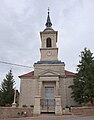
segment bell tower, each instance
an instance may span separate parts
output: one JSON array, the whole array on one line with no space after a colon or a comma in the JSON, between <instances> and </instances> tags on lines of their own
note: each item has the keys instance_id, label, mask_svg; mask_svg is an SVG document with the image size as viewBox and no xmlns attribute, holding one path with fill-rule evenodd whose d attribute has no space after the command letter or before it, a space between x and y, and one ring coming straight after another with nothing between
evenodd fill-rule
<instances>
[{"instance_id":1,"label":"bell tower","mask_svg":"<svg viewBox=\"0 0 94 120\"><path fill-rule=\"evenodd\" d=\"M40 31L41 42L40 55L41 53L40 61L57 61L58 59L58 49L56 44L57 42L57 36L58 32L56 31L54 31L53 27L52 29L52 25L49 13L49 8L48 10L48 14L46 24L45 23L46 28L41 32Z\"/></svg>"}]
</instances>

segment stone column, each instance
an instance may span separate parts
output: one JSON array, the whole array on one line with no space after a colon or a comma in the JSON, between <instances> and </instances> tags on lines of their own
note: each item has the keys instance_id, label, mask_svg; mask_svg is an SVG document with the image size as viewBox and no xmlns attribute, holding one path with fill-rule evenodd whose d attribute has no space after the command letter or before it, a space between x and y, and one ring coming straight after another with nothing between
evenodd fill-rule
<instances>
[{"instance_id":1,"label":"stone column","mask_svg":"<svg viewBox=\"0 0 94 120\"><path fill-rule=\"evenodd\" d=\"M62 111L61 102L61 96L56 96L55 99L56 103L55 110L55 115L62 115Z\"/></svg>"},{"instance_id":2,"label":"stone column","mask_svg":"<svg viewBox=\"0 0 94 120\"><path fill-rule=\"evenodd\" d=\"M40 113L40 96L36 96L35 98L34 109L34 115L39 115Z\"/></svg>"},{"instance_id":3,"label":"stone column","mask_svg":"<svg viewBox=\"0 0 94 120\"><path fill-rule=\"evenodd\" d=\"M39 81L38 88L38 96L35 96L35 100L34 109L34 113L35 115L39 115L40 113L40 103L41 95L42 85L42 81Z\"/></svg>"}]
</instances>

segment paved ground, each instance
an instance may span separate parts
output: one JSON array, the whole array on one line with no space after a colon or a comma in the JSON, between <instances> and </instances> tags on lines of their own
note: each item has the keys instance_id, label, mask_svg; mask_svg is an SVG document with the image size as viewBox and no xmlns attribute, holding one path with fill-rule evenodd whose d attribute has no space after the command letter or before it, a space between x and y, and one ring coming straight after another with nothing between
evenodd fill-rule
<instances>
[{"instance_id":1,"label":"paved ground","mask_svg":"<svg viewBox=\"0 0 94 120\"><path fill-rule=\"evenodd\" d=\"M46 116L42 116L29 118L23 117L25 118L16 118L4 119L0 119L1 120L94 120L94 116L74 116L70 115L72 116L48 116L50 117Z\"/></svg>"}]
</instances>

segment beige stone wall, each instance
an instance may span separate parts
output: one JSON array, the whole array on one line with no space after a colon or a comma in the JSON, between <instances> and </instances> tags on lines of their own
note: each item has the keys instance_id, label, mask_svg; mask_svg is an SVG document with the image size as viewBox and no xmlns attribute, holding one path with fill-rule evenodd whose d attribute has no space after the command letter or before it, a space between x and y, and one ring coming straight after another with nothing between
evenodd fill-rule
<instances>
[{"instance_id":1,"label":"beige stone wall","mask_svg":"<svg viewBox=\"0 0 94 120\"><path fill-rule=\"evenodd\" d=\"M73 113L75 115L94 115L94 106L90 107L89 105L89 107L87 106L83 107L72 107L71 109L71 113Z\"/></svg>"},{"instance_id":2,"label":"beige stone wall","mask_svg":"<svg viewBox=\"0 0 94 120\"><path fill-rule=\"evenodd\" d=\"M31 106L29 105L34 105L34 98L37 93L38 89L38 84L37 79L27 78L28 79L22 78L24 79L21 79L20 93L20 97L19 100L20 98L19 102L19 106L22 107L24 105L28 106L29 107Z\"/></svg>"},{"instance_id":3,"label":"beige stone wall","mask_svg":"<svg viewBox=\"0 0 94 120\"><path fill-rule=\"evenodd\" d=\"M37 76L41 74L45 71L47 70L56 72L57 73L58 73L63 76L65 75L65 73L64 69L65 65L63 64L34 64L34 72L35 70L34 75Z\"/></svg>"},{"instance_id":4,"label":"beige stone wall","mask_svg":"<svg viewBox=\"0 0 94 120\"><path fill-rule=\"evenodd\" d=\"M62 108L65 108L66 104L66 89L65 82L64 78L60 78L59 87L60 85L59 90L61 97L61 102Z\"/></svg>"},{"instance_id":5,"label":"beige stone wall","mask_svg":"<svg viewBox=\"0 0 94 120\"><path fill-rule=\"evenodd\" d=\"M72 92L71 88L68 88L69 86L73 84L73 78L71 77L69 78L60 78L60 91L61 99L62 107L64 108L68 105L70 108L71 104L73 106L78 104L72 99L74 98L71 98L71 92Z\"/></svg>"},{"instance_id":6,"label":"beige stone wall","mask_svg":"<svg viewBox=\"0 0 94 120\"><path fill-rule=\"evenodd\" d=\"M12 118L25 117L29 117L33 116L33 109L29 108L18 108L4 107L0 107L0 117L1 119L8 118ZM26 114L25 115L25 113L26 113Z\"/></svg>"},{"instance_id":7,"label":"beige stone wall","mask_svg":"<svg viewBox=\"0 0 94 120\"><path fill-rule=\"evenodd\" d=\"M50 32L40 32L41 40L41 48L46 48L46 40L48 37L49 36L51 38L52 42L52 48L55 48L56 47L57 37L57 30L56 32L54 31Z\"/></svg>"},{"instance_id":8,"label":"beige stone wall","mask_svg":"<svg viewBox=\"0 0 94 120\"><path fill-rule=\"evenodd\" d=\"M41 55L41 56L40 60L43 61L51 61L58 60L58 48L48 48L50 49L46 48L48 49L40 49ZM49 50L51 52L49 56L47 53Z\"/></svg>"},{"instance_id":9,"label":"beige stone wall","mask_svg":"<svg viewBox=\"0 0 94 120\"><path fill-rule=\"evenodd\" d=\"M73 105L71 106L74 106L78 104L72 99L74 98L71 98L72 89L67 87L69 87L69 86L73 84L73 78L71 77L69 78L67 78L65 79L66 83L66 95L67 97L66 102L68 105L69 106Z\"/></svg>"}]
</instances>

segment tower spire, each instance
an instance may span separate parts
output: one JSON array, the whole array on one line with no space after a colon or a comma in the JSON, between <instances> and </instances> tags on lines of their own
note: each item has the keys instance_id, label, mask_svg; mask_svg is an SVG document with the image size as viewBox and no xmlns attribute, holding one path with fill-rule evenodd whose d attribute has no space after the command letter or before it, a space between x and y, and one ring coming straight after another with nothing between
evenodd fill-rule
<instances>
[{"instance_id":1,"label":"tower spire","mask_svg":"<svg viewBox=\"0 0 94 120\"><path fill-rule=\"evenodd\" d=\"M51 27L52 25L50 18L49 12L50 14L49 10L49 6L48 8L48 12L47 21L45 25L47 26L45 27Z\"/></svg>"}]
</instances>

